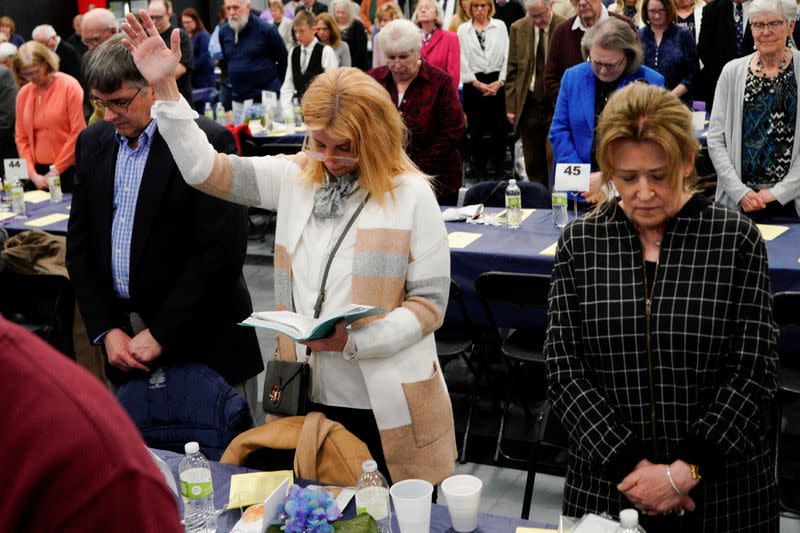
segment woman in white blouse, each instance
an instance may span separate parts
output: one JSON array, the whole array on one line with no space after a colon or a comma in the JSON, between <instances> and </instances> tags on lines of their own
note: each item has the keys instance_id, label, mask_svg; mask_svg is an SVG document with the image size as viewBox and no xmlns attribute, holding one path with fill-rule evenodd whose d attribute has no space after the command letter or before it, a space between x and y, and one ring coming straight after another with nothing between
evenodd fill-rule
<instances>
[{"instance_id":1,"label":"woman in white blouse","mask_svg":"<svg viewBox=\"0 0 800 533\"><path fill-rule=\"evenodd\" d=\"M393 481L419 477L435 484L452 474L456 455L452 408L437 356L433 332L441 325L448 299L450 265L447 235L430 182L403 151L406 132L403 120L385 89L365 73L345 66L316 76L302 99L303 115L309 131L304 151L292 157L239 157L216 153L194 120L197 115L178 93L174 73L180 54L178 32L173 32L168 50L146 11L140 11L143 27L131 13L122 27L129 37L125 43L157 98L151 113L186 183L206 193L234 202L277 211L274 272L276 306L306 316L333 314L353 303L375 305L386 313L360 321L347 329L341 321L332 335L300 345L279 334L277 358L288 361L306 360L306 345L311 351L311 409L341 423L366 444L382 472ZM323 272L330 256L330 268L323 288Z\"/></svg>"},{"instance_id":2,"label":"woman in white blouse","mask_svg":"<svg viewBox=\"0 0 800 533\"><path fill-rule=\"evenodd\" d=\"M495 175L502 178L505 155L508 125L505 118L505 106L504 85L509 44L508 32L504 23L493 18L495 8L493 0L467 0L472 19L460 25L457 30L461 53L461 82L463 86L464 109L468 119L467 130L473 162L473 178L487 179L487 161L492 160ZM488 142L483 141L488 136Z\"/></svg>"}]
</instances>

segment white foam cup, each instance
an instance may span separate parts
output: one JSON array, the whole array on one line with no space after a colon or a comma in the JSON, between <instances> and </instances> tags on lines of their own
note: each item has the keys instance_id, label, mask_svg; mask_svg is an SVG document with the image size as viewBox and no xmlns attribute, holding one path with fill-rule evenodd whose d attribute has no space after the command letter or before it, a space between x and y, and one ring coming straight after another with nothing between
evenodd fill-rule
<instances>
[{"instance_id":1,"label":"white foam cup","mask_svg":"<svg viewBox=\"0 0 800 533\"><path fill-rule=\"evenodd\" d=\"M401 533L429 533L433 485L427 481L418 479L410 479L395 483L390 489L390 493L394 506L397 520Z\"/></svg>"},{"instance_id":2,"label":"white foam cup","mask_svg":"<svg viewBox=\"0 0 800 533\"><path fill-rule=\"evenodd\" d=\"M692 116L693 130L696 132L701 132L705 129L706 113L703 111L693 111Z\"/></svg>"},{"instance_id":3,"label":"white foam cup","mask_svg":"<svg viewBox=\"0 0 800 533\"><path fill-rule=\"evenodd\" d=\"M471 475L454 475L444 480L440 486L448 508L454 531L461 533L474 531L478 526L478 512L482 487L481 479Z\"/></svg>"}]
</instances>

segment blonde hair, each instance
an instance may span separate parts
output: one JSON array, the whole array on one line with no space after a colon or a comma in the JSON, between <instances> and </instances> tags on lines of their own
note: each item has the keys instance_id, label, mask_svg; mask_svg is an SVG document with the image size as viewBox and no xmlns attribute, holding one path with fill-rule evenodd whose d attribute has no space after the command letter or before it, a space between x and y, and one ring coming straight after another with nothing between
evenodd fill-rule
<instances>
[{"instance_id":1,"label":"blonde hair","mask_svg":"<svg viewBox=\"0 0 800 533\"><path fill-rule=\"evenodd\" d=\"M415 174L424 179L428 179L407 156L404 150L407 138L407 130L397 109L391 100L388 92L370 76L358 69L350 67L342 67L316 77L304 94L301 105L304 117L310 131L325 130L331 137L349 140L354 157L358 159L357 178L359 185L381 204L387 192L391 193L394 187L393 178L402 174ZM314 183L323 183L325 179L323 162L310 159L304 170L304 176ZM316 149L313 138L308 134L304 144L312 150Z\"/></svg>"},{"instance_id":2,"label":"blonde hair","mask_svg":"<svg viewBox=\"0 0 800 533\"><path fill-rule=\"evenodd\" d=\"M598 141L597 148L597 156L604 185L608 185L616 171L612 157L616 144L623 141L652 142L663 149L668 163L666 180L668 185L676 191L693 192L697 190L692 179L686 179L681 170L688 162L693 164L700 146L693 134L692 117L691 113L678 97L660 87L636 82L614 92L608 101L599 119L596 133ZM689 177L694 178L694 170Z\"/></svg>"},{"instance_id":3,"label":"blonde hair","mask_svg":"<svg viewBox=\"0 0 800 533\"><path fill-rule=\"evenodd\" d=\"M487 5L487 14L488 18L494 17L496 12L495 5L493 0L484 0ZM468 9L469 13L468 14L470 19L473 18L472 11L472 5L477 0L468 0ZM460 1L459 4L460 6Z\"/></svg>"},{"instance_id":4,"label":"blonde hair","mask_svg":"<svg viewBox=\"0 0 800 533\"><path fill-rule=\"evenodd\" d=\"M20 46L17 53L14 57L13 64L13 68L15 75L20 76L20 72L27 67L34 66L38 66L43 64L48 67L49 73L58 72L59 68L59 57L46 46L36 41L28 41Z\"/></svg>"},{"instance_id":5,"label":"blonde hair","mask_svg":"<svg viewBox=\"0 0 800 533\"><path fill-rule=\"evenodd\" d=\"M388 2L378 7L376 11L376 19L379 23L383 18L388 18L389 21L396 20L403 18L403 14L399 7L396 3L392 2Z\"/></svg>"},{"instance_id":6,"label":"blonde hair","mask_svg":"<svg viewBox=\"0 0 800 533\"><path fill-rule=\"evenodd\" d=\"M635 6L636 14L632 20L638 26L642 22L643 10L642 12L643 4L643 0L636 0ZM616 6L615 11L618 15L624 16L624 11L626 7L625 0L615 0L614 5Z\"/></svg>"}]
</instances>

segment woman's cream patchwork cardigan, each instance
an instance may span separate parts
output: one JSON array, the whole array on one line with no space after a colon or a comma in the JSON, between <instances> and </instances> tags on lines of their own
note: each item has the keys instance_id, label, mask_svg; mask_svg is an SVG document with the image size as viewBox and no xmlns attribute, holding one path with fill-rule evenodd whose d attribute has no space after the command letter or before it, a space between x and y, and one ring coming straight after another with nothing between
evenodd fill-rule
<instances>
[{"instance_id":1,"label":"woman's cream patchwork cardigan","mask_svg":"<svg viewBox=\"0 0 800 533\"><path fill-rule=\"evenodd\" d=\"M352 303L376 305L388 311L378 319L367 319L354 327L358 363L363 375L380 433L387 464L394 481L417 477L437 484L453 472L456 453L452 408L437 358L433 333L442 323L449 292L449 251L446 233L435 198L427 182L416 176L397 176L395 180L394 199L388 193L382 204L372 197L357 220L352 283ZM242 158L216 153L194 122L195 112L182 100L178 102L157 102L151 111L186 181L205 192L237 203L277 210L278 216L275 243L275 296L278 309L292 309L291 257L312 212L314 187L298 179L299 167L289 160L274 157ZM279 336L279 359L296 360L295 345L288 338Z\"/></svg>"}]
</instances>

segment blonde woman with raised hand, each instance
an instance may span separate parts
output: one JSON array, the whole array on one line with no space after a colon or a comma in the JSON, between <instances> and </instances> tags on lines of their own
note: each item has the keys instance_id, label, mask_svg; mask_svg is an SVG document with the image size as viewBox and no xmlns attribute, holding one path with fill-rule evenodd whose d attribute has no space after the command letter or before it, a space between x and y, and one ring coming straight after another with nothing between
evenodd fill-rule
<instances>
[{"instance_id":1,"label":"blonde woman with raised hand","mask_svg":"<svg viewBox=\"0 0 800 533\"><path fill-rule=\"evenodd\" d=\"M353 68L341 68L317 76L302 100L303 115L310 131L305 150L293 160L273 157L243 158L216 153L193 122L194 113L179 95L172 73L180 54L175 34L168 49L158 35L150 19L142 12L142 25L130 14L123 28L128 35L127 45L138 67L155 91L154 118L186 182L202 191L238 203L272 209L278 212L275 252L275 294L277 307L312 316L321 288L322 271L336 240L345 235L333 258L322 302L322 313L335 311L353 303L374 305L386 310L384 315L347 329L340 322L331 337L306 343L312 351L311 409L341 423L368 445L382 472L394 481L418 477L437 484L453 472L456 451L451 404L437 358L433 332L441 325L449 294L449 251L446 233L428 177L421 173L403 151L405 132L402 119L385 90L369 76ZM306 359L306 347L279 336L278 358L291 361Z\"/></svg>"}]
</instances>

